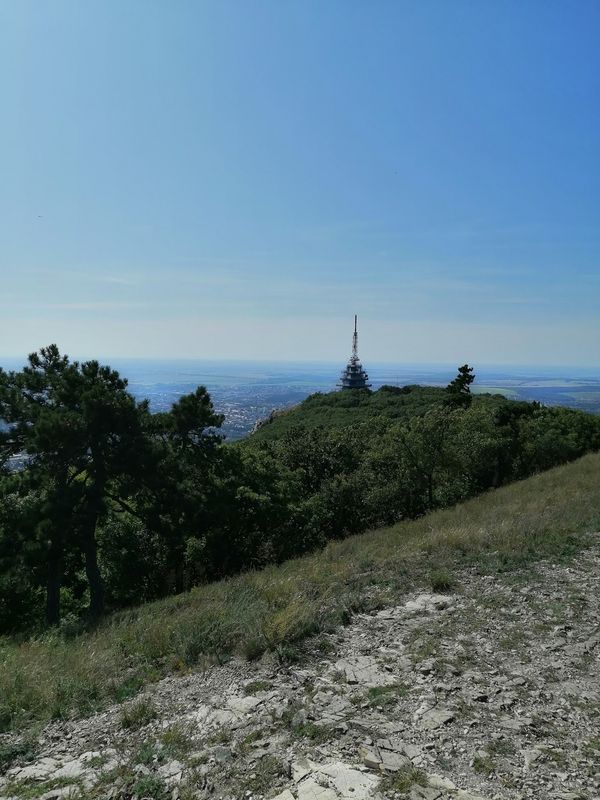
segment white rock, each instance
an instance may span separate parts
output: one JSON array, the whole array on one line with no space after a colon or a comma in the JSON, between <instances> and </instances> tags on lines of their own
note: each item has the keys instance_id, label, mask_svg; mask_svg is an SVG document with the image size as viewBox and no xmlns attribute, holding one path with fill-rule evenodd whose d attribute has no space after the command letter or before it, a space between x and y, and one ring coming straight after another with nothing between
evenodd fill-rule
<instances>
[{"instance_id":1,"label":"white rock","mask_svg":"<svg viewBox=\"0 0 600 800\"><path fill-rule=\"evenodd\" d=\"M381 758L381 767L387 772L397 772L405 767L410 763L410 759L405 755L394 751L380 750Z\"/></svg>"},{"instance_id":2,"label":"white rock","mask_svg":"<svg viewBox=\"0 0 600 800\"><path fill-rule=\"evenodd\" d=\"M60 764L56 759L47 757L35 763L22 768L16 769L16 771L11 770L9 774L15 777L19 780L37 780L41 781L46 779L50 775L60 768Z\"/></svg>"},{"instance_id":3,"label":"white rock","mask_svg":"<svg viewBox=\"0 0 600 800\"><path fill-rule=\"evenodd\" d=\"M433 730L441 727L453 721L455 717L454 713L448 709L435 707L422 714L421 719L421 727L425 730Z\"/></svg>"},{"instance_id":4,"label":"white rock","mask_svg":"<svg viewBox=\"0 0 600 800\"><path fill-rule=\"evenodd\" d=\"M524 764L525 771L529 771L531 765L537 761L543 754L542 750L535 748L523 750Z\"/></svg>"},{"instance_id":5,"label":"white rock","mask_svg":"<svg viewBox=\"0 0 600 800\"><path fill-rule=\"evenodd\" d=\"M52 778L68 778L66 779L75 778L79 778L82 774L86 772L86 768L79 759L75 759L66 763L58 770L52 773Z\"/></svg>"},{"instance_id":6,"label":"white rock","mask_svg":"<svg viewBox=\"0 0 600 800\"><path fill-rule=\"evenodd\" d=\"M299 782L313 771L315 766L307 759L300 759L292 763L291 770L292 779L297 783Z\"/></svg>"},{"instance_id":7,"label":"white rock","mask_svg":"<svg viewBox=\"0 0 600 800\"><path fill-rule=\"evenodd\" d=\"M412 787L409 796L411 800L438 800L443 796L439 789L432 787L422 787L417 785Z\"/></svg>"},{"instance_id":8,"label":"white rock","mask_svg":"<svg viewBox=\"0 0 600 800\"><path fill-rule=\"evenodd\" d=\"M228 703L229 708L236 713L244 715L253 711L263 703L263 699L253 696L234 696L229 698Z\"/></svg>"},{"instance_id":9,"label":"white rock","mask_svg":"<svg viewBox=\"0 0 600 800\"><path fill-rule=\"evenodd\" d=\"M228 709L216 708L206 705L201 705L190 717L201 726L208 728L229 727L239 727L241 723L239 715Z\"/></svg>"},{"instance_id":10,"label":"white rock","mask_svg":"<svg viewBox=\"0 0 600 800\"><path fill-rule=\"evenodd\" d=\"M177 784L181 781L184 769L185 768L183 764L176 760L174 760L162 766L158 769L158 773L165 781L169 786Z\"/></svg>"},{"instance_id":11,"label":"white rock","mask_svg":"<svg viewBox=\"0 0 600 800\"><path fill-rule=\"evenodd\" d=\"M451 605L451 598L443 595L435 594L428 594L424 593L419 595L414 599L407 602L404 607L406 611L413 613L421 612L433 612L448 609Z\"/></svg>"},{"instance_id":12,"label":"white rock","mask_svg":"<svg viewBox=\"0 0 600 800\"><path fill-rule=\"evenodd\" d=\"M438 789L442 789L448 791L456 791L456 785L449 779L439 775L435 774L427 774L428 782L430 786Z\"/></svg>"},{"instance_id":13,"label":"white rock","mask_svg":"<svg viewBox=\"0 0 600 800\"><path fill-rule=\"evenodd\" d=\"M334 762L319 767L319 774L328 778L330 782L335 788L342 798L350 797L356 800L366 800L372 796L372 792L379 783L379 779L367 773L362 772L341 762Z\"/></svg>"},{"instance_id":14,"label":"white rock","mask_svg":"<svg viewBox=\"0 0 600 800\"><path fill-rule=\"evenodd\" d=\"M372 687L395 684L396 680L391 674L382 670L379 663L375 658L368 656L355 656L345 659L341 659L334 664L334 669L344 674L346 681L350 684L358 684L368 687Z\"/></svg>"},{"instance_id":15,"label":"white rock","mask_svg":"<svg viewBox=\"0 0 600 800\"><path fill-rule=\"evenodd\" d=\"M63 798L76 797L80 796L80 788L75 785L71 785L50 790L39 797L38 800L60 800Z\"/></svg>"},{"instance_id":16,"label":"white rock","mask_svg":"<svg viewBox=\"0 0 600 800\"><path fill-rule=\"evenodd\" d=\"M339 800L336 792L329 788L324 787L319 784L312 778L307 778L298 785L298 800Z\"/></svg>"}]
</instances>

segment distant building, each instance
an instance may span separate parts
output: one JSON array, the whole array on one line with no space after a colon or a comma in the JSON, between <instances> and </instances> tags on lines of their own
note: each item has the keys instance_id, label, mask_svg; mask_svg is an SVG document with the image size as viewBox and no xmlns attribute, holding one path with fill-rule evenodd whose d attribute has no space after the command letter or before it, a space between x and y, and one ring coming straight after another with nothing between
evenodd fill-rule
<instances>
[{"instance_id":1,"label":"distant building","mask_svg":"<svg viewBox=\"0 0 600 800\"><path fill-rule=\"evenodd\" d=\"M372 385L368 383L368 375L363 368L358 356L357 347L358 338L357 329L357 317L355 314L355 322L352 349L352 354L345 369L341 374L341 379L338 386L344 389L357 389L368 388Z\"/></svg>"}]
</instances>

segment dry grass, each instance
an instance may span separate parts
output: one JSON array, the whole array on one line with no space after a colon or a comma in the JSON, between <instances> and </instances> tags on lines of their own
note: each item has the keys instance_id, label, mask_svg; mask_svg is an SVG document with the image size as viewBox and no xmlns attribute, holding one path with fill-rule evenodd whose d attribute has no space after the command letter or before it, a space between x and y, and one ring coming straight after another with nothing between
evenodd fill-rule
<instances>
[{"instance_id":1,"label":"dry grass","mask_svg":"<svg viewBox=\"0 0 600 800\"><path fill-rule=\"evenodd\" d=\"M196 589L191 592L114 615L95 631L66 642L55 634L18 644L7 639L0 642L0 731L21 728L37 720L84 715L134 694L141 686L171 672L211 660L222 661L234 652L254 657L267 649L279 652L309 634L333 627L367 602L388 602L417 585L426 586L433 570L442 565L456 569L470 563L487 572L509 570L541 557L564 558L585 545L585 533L600 529L600 455L589 455L571 464L484 495L459 506L391 527L330 544L321 553Z\"/></svg>"}]
</instances>

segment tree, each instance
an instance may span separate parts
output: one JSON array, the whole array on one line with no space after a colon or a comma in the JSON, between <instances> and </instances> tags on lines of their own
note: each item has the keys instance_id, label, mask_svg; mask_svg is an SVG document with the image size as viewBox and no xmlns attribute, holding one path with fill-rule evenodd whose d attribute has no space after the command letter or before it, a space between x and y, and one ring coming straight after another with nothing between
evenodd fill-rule
<instances>
[{"instance_id":1,"label":"tree","mask_svg":"<svg viewBox=\"0 0 600 800\"><path fill-rule=\"evenodd\" d=\"M474 370L467 364L462 365L464 366L459 367L457 376L448 385L446 389L447 394L446 403L453 407L466 408L470 406L472 399L470 388L475 379Z\"/></svg>"},{"instance_id":2,"label":"tree","mask_svg":"<svg viewBox=\"0 0 600 800\"><path fill-rule=\"evenodd\" d=\"M392 429L392 434L407 465L410 482L413 486L416 497L421 497L421 507L416 513L422 513L444 504L439 492L442 473L448 469L452 454L448 446L449 431L451 430L454 418L453 412L442 407L433 408L420 417L414 417L406 424L401 424Z\"/></svg>"},{"instance_id":3,"label":"tree","mask_svg":"<svg viewBox=\"0 0 600 800\"><path fill-rule=\"evenodd\" d=\"M96 618L104 611L104 589L98 562L96 531L101 520L105 518L111 501L132 490L144 459L144 440L141 421L147 409L146 403L138 404L126 389L127 383L115 371L94 361L78 364L61 355L55 344L29 355L28 364L21 372L0 372L0 415L9 425L0 438L0 459L5 462L11 455L26 454L28 476L41 495L41 507L35 534L45 542L46 616L48 624L58 624L60 617L60 590L64 575L65 559L78 551L83 557L90 596L89 614Z\"/></svg>"},{"instance_id":4,"label":"tree","mask_svg":"<svg viewBox=\"0 0 600 800\"><path fill-rule=\"evenodd\" d=\"M226 460L220 445L223 437L217 432L223 421L223 416L215 412L210 396L205 387L200 386L193 392L180 398L168 412L151 415L146 422L146 430L150 440L151 454L147 461L141 494L137 500L135 514L151 530L158 534L164 549L165 566L164 577L164 592L183 590L187 586L185 573L187 541L192 538L202 538L212 524L219 501L217 489L222 472L227 469ZM132 511L128 505L122 505L124 511Z\"/></svg>"},{"instance_id":5,"label":"tree","mask_svg":"<svg viewBox=\"0 0 600 800\"><path fill-rule=\"evenodd\" d=\"M42 499L25 470L0 476L0 634L26 627L32 627L39 618L44 601L43 581L45 572L44 562L46 549L42 537L37 533L38 523L42 509Z\"/></svg>"}]
</instances>

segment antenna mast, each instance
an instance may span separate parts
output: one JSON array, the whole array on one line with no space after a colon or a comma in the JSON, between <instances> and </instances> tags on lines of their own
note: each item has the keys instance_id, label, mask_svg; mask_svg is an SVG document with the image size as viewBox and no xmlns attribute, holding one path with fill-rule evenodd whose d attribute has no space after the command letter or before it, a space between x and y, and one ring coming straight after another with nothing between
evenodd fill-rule
<instances>
[{"instance_id":1,"label":"antenna mast","mask_svg":"<svg viewBox=\"0 0 600 800\"><path fill-rule=\"evenodd\" d=\"M342 389L368 389L372 386L368 382L368 376L361 363L358 356L358 343L357 320L357 314L354 317L354 328L352 346L352 354L345 369L342 373L339 385Z\"/></svg>"}]
</instances>

